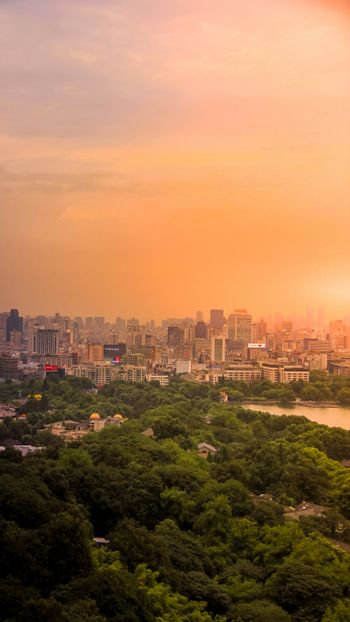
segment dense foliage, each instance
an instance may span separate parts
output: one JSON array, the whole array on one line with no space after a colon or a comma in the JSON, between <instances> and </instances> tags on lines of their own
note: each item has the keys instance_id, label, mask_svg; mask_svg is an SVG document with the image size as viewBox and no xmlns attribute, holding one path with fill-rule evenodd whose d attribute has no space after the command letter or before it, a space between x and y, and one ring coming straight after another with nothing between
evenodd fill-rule
<instances>
[{"instance_id":1,"label":"dense foliage","mask_svg":"<svg viewBox=\"0 0 350 622\"><path fill-rule=\"evenodd\" d=\"M176 381L166 387L113 383L94 393L88 382L72 379L23 387L24 394L43 393L40 400L29 398L26 409L29 414L27 421L6 420L0 427L1 442L15 439L44 446L44 450L25 458L12 448L0 453L0 515L1 527L0 608L5 622L96 622L143 621L334 622L350 620L350 556L335 543L350 542L350 471L339 464L341 459L350 457L350 431L320 426L298 416L276 417L247 410L238 404L220 404L219 388ZM96 410L104 417L119 412L129 418L120 428L112 426L68 446L42 428L48 422L65 418L85 420ZM304 500L327 506L324 516L290 520L283 510ZM198 455L197 444L207 441L219 451L206 459ZM18 385L0 387L0 401L18 398ZM152 426L155 437L150 439L141 433ZM107 539L105 546L94 543L93 536Z\"/></svg>"}]
</instances>

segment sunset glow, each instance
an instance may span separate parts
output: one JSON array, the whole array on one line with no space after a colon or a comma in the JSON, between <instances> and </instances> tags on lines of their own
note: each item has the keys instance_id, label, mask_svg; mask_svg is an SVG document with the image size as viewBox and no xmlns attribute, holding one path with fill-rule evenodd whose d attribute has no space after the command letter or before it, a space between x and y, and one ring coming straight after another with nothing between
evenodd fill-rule
<instances>
[{"instance_id":1,"label":"sunset glow","mask_svg":"<svg viewBox=\"0 0 350 622\"><path fill-rule=\"evenodd\" d=\"M3 268L0 293L2 307L11 308L14 299L29 313L62 311L77 314L132 314L155 318L192 313L197 309L248 307L253 313L286 312L325 305L335 314L348 313L350 298L350 13L345 2L306 0L218 0L82 1L4 0L0 5L0 87L0 177Z\"/></svg>"}]
</instances>

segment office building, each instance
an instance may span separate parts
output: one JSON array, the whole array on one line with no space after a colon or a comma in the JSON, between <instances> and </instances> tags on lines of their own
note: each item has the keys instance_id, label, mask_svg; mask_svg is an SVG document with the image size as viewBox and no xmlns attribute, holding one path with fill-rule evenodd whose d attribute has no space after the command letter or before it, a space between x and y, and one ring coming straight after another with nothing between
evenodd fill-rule
<instances>
[{"instance_id":1,"label":"office building","mask_svg":"<svg viewBox=\"0 0 350 622\"><path fill-rule=\"evenodd\" d=\"M0 356L0 380L16 380L20 378L20 372L18 363L18 359L4 356Z\"/></svg>"},{"instance_id":2,"label":"office building","mask_svg":"<svg viewBox=\"0 0 350 622\"><path fill-rule=\"evenodd\" d=\"M94 318L89 316L85 318L85 329L89 331L93 331L94 327Z\"/></svg>"},{"instance_id":3,"label":"office building","mask_svg":"<svg viewBox=\"0 0 350 622\"><path fill-rule=\"evenodd\" d=\"M205 322L201 321L199 321L196 323L195 330L195 338L198 338L207 339L208 335L208 328Z\"/></svg>"},{"instance_id":4,"label":"office building","mask_svg":"<svg viewBox=\"0 0 350 622\"><path fill-rule=\"evenodd\" d=\"M223 378L228 381L237 382L243 381L244 382L250 382L257 381L261 380L262 374L261 368L257 366L246 364L239 364L235 365L231 365L226 369L223 370L223 372L211 372L207 375L210 383L215 384L219 383Z\"/></svg>"},{"instance_id":5,"label":"office building","mask_svg":"<svg viewBox=\"0 0 350 622\"><path fill-rule=\"evenodd\" d=\"M95 332L101 333L104 331L105 327L105 318L101 316L97 316L95 317L94 318L94 328Z\"/></svg>"},{"instance_id":6,"label":"office building","mask_svg":"<svg viewBox=\"0 0 350 622\"><path fill-rule=\"evenodd\" d=\"M261 367L262 371L262 378L271 382L278 383L287 383L301 380L305 382L309 382L310 370L300 365L292 364L288 364L277 362L264 362Z\"/></svg>"},{"instance_id":7,"label":"office building","mask_svg":"<svg viewBox=\"0 0 350 622\"><path fill-rule=\"evenodd\" d=\"M330 342L332 349L337 350L345 348L346 342L346 326L342 320L335 320L330 322L329 329L329 336Z\"/></svg>"},{"instance_id":8,"label":"office building","mask_svg":"<svg viewBox=\"0 0 350 622\"><path fill-rule=\"evenodd\" d=\"M261 318L261 319L253 324L252 325L252 342L264 342L266 341L267 333L267 325L264 319Z\"/></svg>"},{"instance_id":9,"label":"office building","mask_svg":"<svg viewBox=\"0 0 350 622\"><path fill-rule=\"evenodd\" d=\"M126 338L126 320L123 318L118 316L117 318L116 316L115 328L119 336L120 341L124 341Z\"/></svg>"},{"instance_id":10,"label":"office building","mask_svg":"<svg viewBox=\"0 0 350 622\"><path fill-rule=\"evenodd\" d=\"M120 370L118 374L118 379L123 380L127 382L139 383L140 382L145 382L146 378L146 368L140 366L124 365Z\"/></svg>"},{"instance_id":11,"label":"office building","mask_svg":"<svg viewBox=\"0 0 350 622\"><path fill-rule=\"evenodd\" d=\"M9 315L6 320L6 341L9 342L11 341L11 334L13 331L23 333L23 317L20 317L17 309L11 309Z\"/></svg>"},{"instance_id":12,"label":"office building","mask_svg":"<svg viewBox=\"0 0 350 622\"><path fill-rule=\"evenodd\" d=\"M123 365L138 366L144 366L145 364L145 357L143 353L128 353L123 356L123 357L122 361Z\"/></svg>"},{"instance_id":13,"label":"office building","mask_svg":"<svg viewBox=\"0 0 350 622\"><path fill-rule=\"evenodd\" d=\"M38 328L38 327L34 330L33 339L33 352L43 355L54 355L58 354L59 350L59 331L55 329Z\"/></svg>"},{"instance_id":14,"label":"office building","mask_svg":"<svg viewBox=\"0 0 350 622\"><path fill-rule=\"evenodd\" d=\"M224 311L221 309L211 309L210 314L210 326L215 329L218 330L222 331L225 321L224 315Z\"/></svg>"},{"instance_id":15,"label":"office building","mask_svg":"<svg viewBox=\"0 0 350 622\"><path fill-rule=\"evenodd\" d=\"M13 347L13 348L18 349L21 347L22 343L22 332L20 331L16 331L12 330L10 334L10 342Z\"/></svg>"},{"instance_id":16,"label":"office building","mask_svg":"<svg viewBox=\"0 0 350 622\"><path fill-rule=\"evenodd\" d=\"M191 360L176 360L176 374L192 373L191 372L192 365Z\"/></svg>"},{"instance_id":17,"label":"office building","mask_svg":"<svg viewBox=\"0 0 350 622\"><path fill-rule=\"evenodd\" d=\"M244 309L236 309L233 314L229 315L228 320L228 339L231 341L241 342L245 345L252 341L252 316Z\"/></svg>"},{"instance_id":18,"label":"office building","mask_svg":"<svg viewBox=\"0 0 350 622\"><path fill-rule=\"evenodd\" d=\"M82 364L74 366L66 370L67 375L73 375L82 378L87 378L94 384L98 386L102 386L109 383L117 378L117 368L114 366L109 364L97 363L93 364Z\"/></svg>"},{"instance_id":19,"label":"office building","mask_svg":"<svg viewBox=\"0 0 350 622\"><path fill-rule=\"evenodd\" d=\"M159 382L160 386L165 386L169 385L169 376L165 374L147 374L146 377L147 382Z\"/></svg>"},{"instance_id":20,"label":"office building","mask_svg":"<svg viewBox=\"0 0 350 622\"><path fill-rule=\"evenodd\" d=\"M88 344L88 361L91 363L102 362L104 359L104 346L101 344Z\"/></svg>"},{"instance_id":21,"label":"office building","mask_svg":"<svg viewBox=\"0 0 350 622\"><path fill-rule=\"evenodd\" d=\"M73 324L72 338L72 342L78 344L80 341L80 327L78 322L74 321Z\"/></svg>"},{"instance_id":22,"label":"office building","mask_svg":"<svg viewBox=\"0 0 350 622\"><path fill-rule=\"evenodd\" d=\"M304 351L313 352L321 352L326 353L331 351L331 346L329 341L327 340L323 340L315 338L304 338L303 341L303 349Z\"/></svg>"},{"instance_id":23,"label":"office building","mask_svg":"<svg viewBox=\"0 0 350 622\"><path fill-rule=\"evenodd\" d=\"M168 334L167 341L169 346L178 346L183 344L184 342L184 331L178 326L169 326L168 329Z\"/></svg>"},{"instance_id":24,"label":"office building","mask_svg":"<svg viewBox=\"0 0 350 622\"><path fill-rule=\"evenodd\" d=\"M212 337L211 342L211 361L215 363L221 363L225 362L225 352L226 340L225 336L216 336Z\"/></svg>"},{"instance_id":25,"label":"office building","mask_svg":"<svg viewBox=\"0 0 350 622\"><path fill-rule=\"evenodd\" d=\"M312 353L308 353L303 355L301 359L302 364L308 367L310 371L319 370L326 371L328 366L328 358L327 353L317 352Z\"/></svg>"}]
</instances>

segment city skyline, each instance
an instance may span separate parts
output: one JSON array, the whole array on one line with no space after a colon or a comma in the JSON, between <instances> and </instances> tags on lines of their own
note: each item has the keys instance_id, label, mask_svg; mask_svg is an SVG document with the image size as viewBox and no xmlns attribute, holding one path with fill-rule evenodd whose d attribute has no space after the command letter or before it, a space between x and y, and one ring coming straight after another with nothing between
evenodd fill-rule
<instances>
[{"instance_id":1,"label":"city skyline","mask_svg":"<svg viewBox=\"0 0 350 622\"><path fill-rule=\"evenodd\" d=\"M245 306L256 315L272 313L277 307L284 315L308 307L327 306L331 317L344 317L350 309L350 179L350 12L348 2L326 0L250 0L243 5L237 0L160 2L156 0L115 3L110 0L15 1L0 4L0 77L2 96L0 124L0 175L2 242L1 308L10 308L14 302L31 313L51 313L61 307L68 313L113 315L116 308L124 315L136 313L143 317L184 316L186 309Z\"/></svg>"},{"instance_id":2,"label":"city skyline","mask_svg":"<svg viewBox=\"0 0 350 622\"><path fill-rule=\"evenodd\" d=\"M62 309L47 313L42 310L38 313L31 313L27 310L20 308L20 305L11 305L8 309L0 308L0 316L6 316L13 312L20 314L20 320L27 319L45 318L50 320L67 318L71 321L77 319L85 321L91 324L91 329L95 321L102 326L103 324L113 325L121 321L132 324L134 320L144 326L152 322L159 326L163 323L187 322L191 321L193 325L200 324L216 327L215 313L221 314L221 325L229 327L231 321L231 329L234 330L231 319L236 314L248 315L255 322L262 320L270 322L271 326L286 321L292 321L300 327L304 322L304 327L315 328L327 328L332 321L341 321L350 327L350 311L342 316L332 316L326 307L306 308L300 312L282 313L277 308L271 313L264 314L252 312L241 305L227 309L214 306L209 309L200 309L179 315L173 313L163 317L161 316L145 317L136 313L124 314L117 311L113 315L95 313L91 311L87 313L67 313Z\"/></svg>"}]
</instances>

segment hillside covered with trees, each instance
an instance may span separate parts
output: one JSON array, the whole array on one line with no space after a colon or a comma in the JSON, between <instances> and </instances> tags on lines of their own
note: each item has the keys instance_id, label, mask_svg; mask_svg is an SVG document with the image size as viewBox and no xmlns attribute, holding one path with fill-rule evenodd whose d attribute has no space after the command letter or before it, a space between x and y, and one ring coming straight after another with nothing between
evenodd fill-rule
<instances>
[{"instance_id":1,"label":"hillside covered with trees","mask_svg":"<svg viewBox=\"0 0 350 622\"><path fill-rule=\"evenodd\" d=\"M345 622L350 619L350 555L344 550L350 541L350 472L340 462L350 458L350 431L318 425L298 416L277 417L247 410L238 403L221 404L219 398L221 388L175 381L167 387L113 383L96 392L86 382L74 378L22 387L23 395L41 394L41 399L27 398L27 420L6 419L0 426L0 443L10 446L0 453L0 519L1 523L0 606L4 622L117 622L121 621L312 622ZM104 418L118 412L128 419L121 427L113 426L86 435L82 440L67 445L43 426L58 419L85 421L96 411ZM324 507L322 514L291 518L290 511L304 501ZM14 440L43 447L40 451L24 458L13 446ZM0 402L18 399L18 385L0 387ZM201 442L213 448L206 459L197 450ZM151 429L153 436L143 435Z\"/></svg>"}]
</instances>

